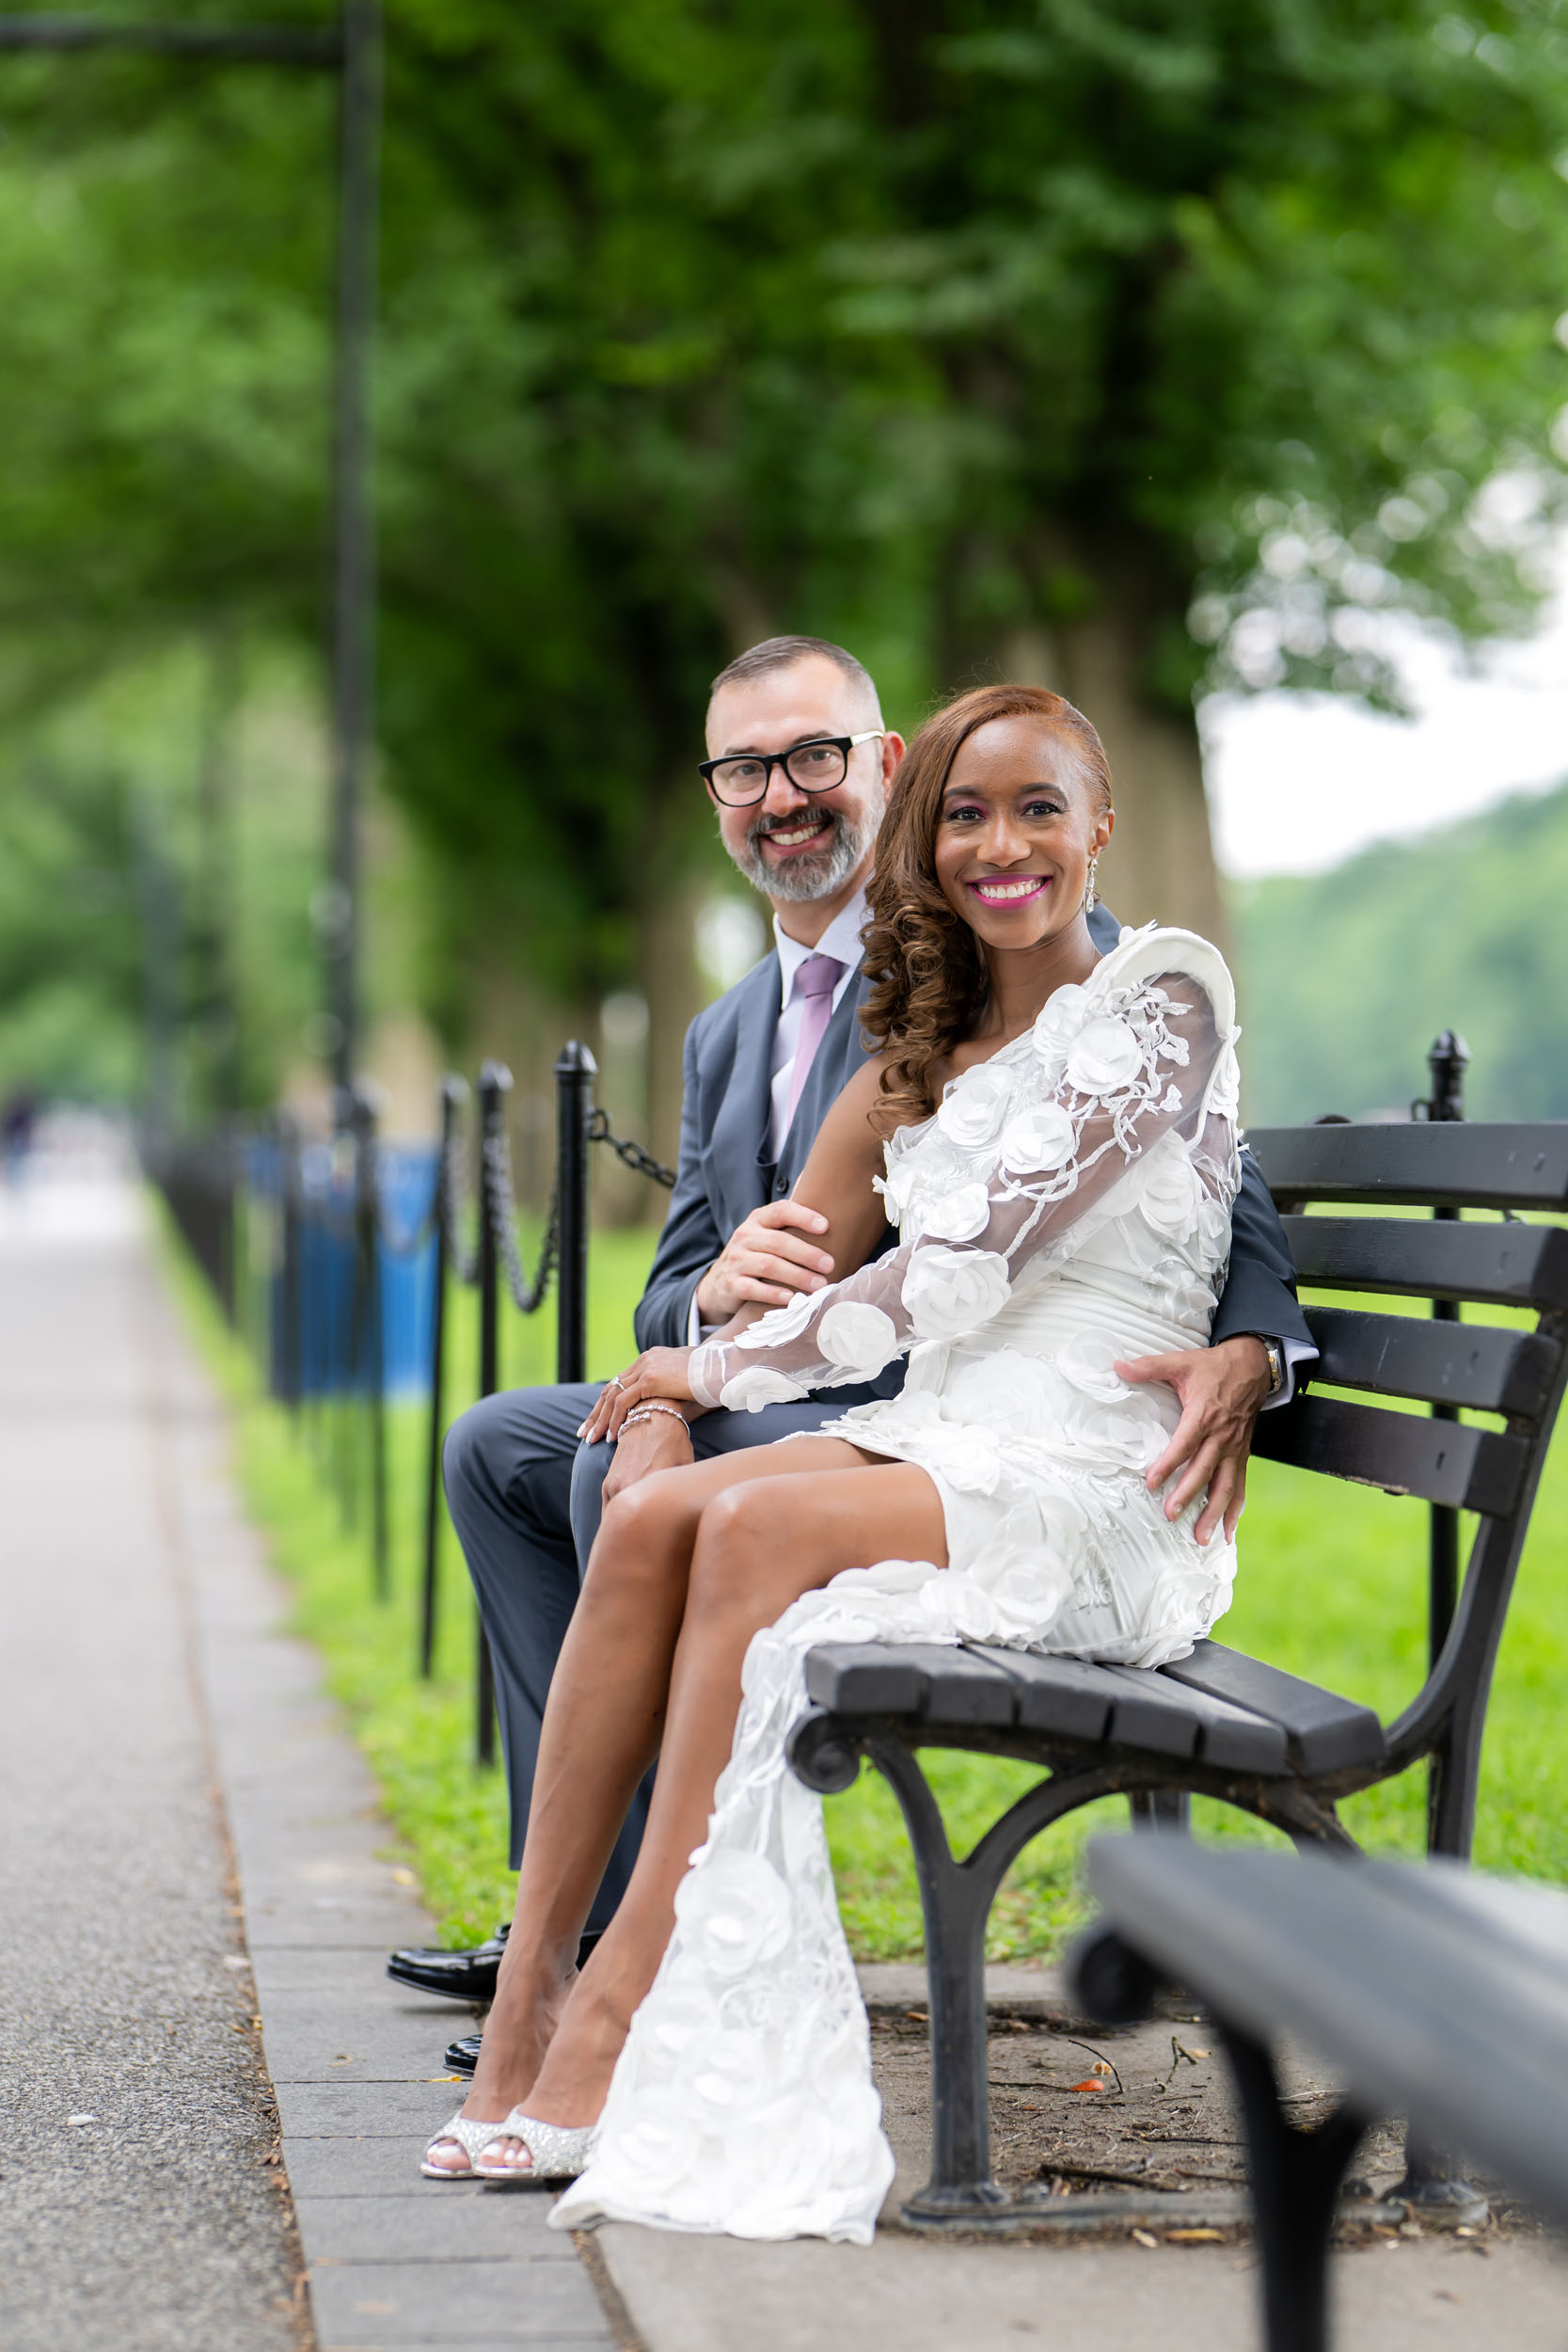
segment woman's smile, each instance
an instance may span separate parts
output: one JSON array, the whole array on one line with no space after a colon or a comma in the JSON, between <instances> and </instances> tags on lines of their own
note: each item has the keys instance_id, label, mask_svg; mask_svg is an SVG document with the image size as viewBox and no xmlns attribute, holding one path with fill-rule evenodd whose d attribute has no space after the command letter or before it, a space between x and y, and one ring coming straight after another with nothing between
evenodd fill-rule
<instances>
[{"instance_id":1,"label":"woman's smile","mask_svg":"<svg viewBox=\"0 0 1568 2352\"><path fill-rule=\"evenodd\" d=\"M1021 876L988 876L968 882L966 885L987 905L1006 906L1023 903L1035 898L1050 886L1053 878L1047 874Z\"/></svg>"}]
</instances>

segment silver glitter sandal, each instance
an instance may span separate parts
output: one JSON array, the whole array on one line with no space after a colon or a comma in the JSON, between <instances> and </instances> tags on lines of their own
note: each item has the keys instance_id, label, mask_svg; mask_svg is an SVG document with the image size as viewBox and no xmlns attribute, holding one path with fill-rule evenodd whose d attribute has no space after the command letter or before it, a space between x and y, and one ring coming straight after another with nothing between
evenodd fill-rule
<instances>
[{"instance_id":1,"label":"silver glitter sandal","mask_svg":"<svg viewBox=\"0 0 1568 2352\"><path fill-rule=\"evenodd\" d=\"M439 2180L470 2180L478 2175L477 2158L483 2147L506 2128L505 2123L466 2119L460 2111L436 2134L427 2148L420 2169L424 2177ZM467 2159L467 2168L461 2170L434 2165L430 2160L436 2147L445 2142L455 2142L462 2150Z\"/></svg>"},{"instance_id":2,"label":"silver glitter sandal","mask_svg":"<svg viewBox=\"0 0 1568 2352\"><path fill-rule=\"evenodd\" d=\"M471 2158L474 2173L486 2181L521 2183L572 2180L580 2174L587 2165L599 2126L563 2127L529 2116L519 2107L515 2107L501 2124L486 2127L489 2142L510 2137L523 2140L533 2161L530 2164L501 2163L488 2165L483 2161L483 2152Z\"/></svg>"}]
</instances>

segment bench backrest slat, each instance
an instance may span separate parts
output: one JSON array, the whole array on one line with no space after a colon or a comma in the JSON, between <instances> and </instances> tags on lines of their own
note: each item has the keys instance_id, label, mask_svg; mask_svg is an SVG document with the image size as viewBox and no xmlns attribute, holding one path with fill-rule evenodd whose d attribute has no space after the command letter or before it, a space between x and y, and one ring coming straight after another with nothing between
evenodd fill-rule
<instances>
[{"instance_id":1,"label":"bench backrest slat","mask_svg":"<svg viewBox=\"0 0 1568 2352\"><path fill-rule=\"evenodd\" d=\"M1503 1209L1568 1209L1568 1123L1517 1125L1446 1121L1431 1124L1330 1125L1248 1130L1246 1139L1275 1199Z\"/></svg>"},{"instance_id":2,"label":"bench backrest slat","mask_svg":"<svg viewBox=\"0 0 1568 2352\"><path fill-rule=\"evenodd\" d=\"M1259 1417L1252 1448L1259 1455L1397 1494L1412 1495L1450 1507L1500 1518L1515 1507L1533 1449L1526 1439L1335 1399L1307 1396L1280 1410Z\"/></svg>"},{"instance_id":3,"label":"bench backrest slat","mask_svg":"<svg viewBox=\"0 0 1568 2352\"><path fill-rule=\"evenodd\" d=\"M1568 1307L1568 1232L1557 1227L1292 1216L1282 1220L1299 1281L1304 1286L1557 1310Z\"/></svg>"},{"instance_id":4,"label":"bench backrest slat","mask_svg":"<svg viewBox=\"0 0 1568 2352\"><path fill-rule=\"evenodd\" d=\"M1310 1307L1307 1317L1320 1352L1313 1383L1529 1418L1538 1416L1549 1400L1561 1352L1555 1343L1540 1334L1471 1324L1426 1321L1414 1316L1365 1312L1337 1308Z\"/></svg>"}]
</instances>

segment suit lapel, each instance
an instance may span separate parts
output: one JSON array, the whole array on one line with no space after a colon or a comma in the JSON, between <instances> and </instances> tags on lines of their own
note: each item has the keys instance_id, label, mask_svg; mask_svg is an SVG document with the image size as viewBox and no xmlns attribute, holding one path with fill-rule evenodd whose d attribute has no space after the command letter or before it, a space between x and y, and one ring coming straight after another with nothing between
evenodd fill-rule
<instances>
[{"instance_id":1,"label":"suit lapel","mask_svg":"<svg viewBox=\"0 0 1568 2352\"><path fill-rule=\"evenodd\" d=\"M769 1121L772 1052L780 1008L781 972L777 952L772 950L740 985L732 1071L714 1124L710 1157L727 1223L720 1219L726 1235L768 1197L767 1153Z\"/></svg>"}]
</instances>

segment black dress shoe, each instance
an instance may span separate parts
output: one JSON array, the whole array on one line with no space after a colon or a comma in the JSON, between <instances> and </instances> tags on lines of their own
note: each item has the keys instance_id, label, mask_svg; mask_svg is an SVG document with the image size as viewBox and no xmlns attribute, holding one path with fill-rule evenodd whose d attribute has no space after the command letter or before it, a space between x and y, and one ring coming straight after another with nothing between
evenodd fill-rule
<instances>
[{"instance_id":1,"label":"black dress shoe","mask_svg":"<svg viewBox=\"0 0 1568 2352\"><path fill-rule=\"evenodd\" d=\"M501 1923L492 1938L475 1947L460 1950L416 1947L394 1952L388 1961L387 1974L395 1980L423 1992L466 2001L492 1999L510 1923Z\"/></svg>"},{"instance_id":2,"label":"black dress shoe","mask_svg":"<svg viewBox=\"0 0 1568 2352\"><path fill-rule=\"evenodd\" d=\"M451 2042L444 2052L444 2062L449 2072L471 2077L476 2068L481 2046L482 2035L475 2033ZM584 1935L578 1945L578 1967L583 1966L599 1940L600 1931L593 1931Z\"/></svg>"},{"instance_id":3,"label":"black dress shoe","mask_svg":"<svg viewBox=\"0 0 1568 2352\"><path fill-rule=\"evenodd\" d=\"M452 2041L444 2052L444 2064L449 2072L470 2078L476 2071L482 2038L479 2032Z\"/></svg>"}]
</instances>

